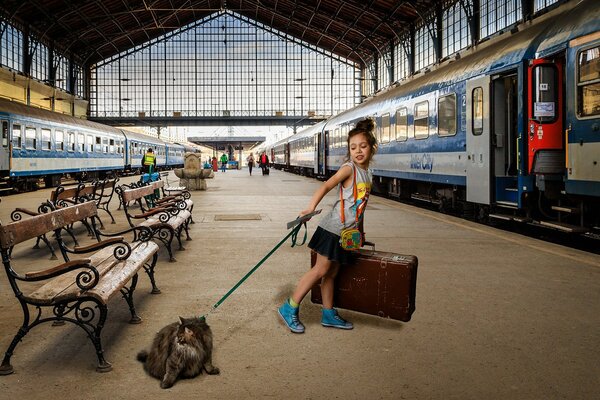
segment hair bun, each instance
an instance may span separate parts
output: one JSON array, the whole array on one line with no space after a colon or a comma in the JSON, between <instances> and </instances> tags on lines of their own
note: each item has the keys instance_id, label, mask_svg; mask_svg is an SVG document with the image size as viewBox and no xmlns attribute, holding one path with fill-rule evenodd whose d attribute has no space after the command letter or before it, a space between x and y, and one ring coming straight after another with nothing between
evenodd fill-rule
<instances>
[{"instance_id":1,"label":"hair bun","mask_svg":"<svg viewBox=\"0 0 600 400\"><path fill-rule=\"evenodd\" d=\"M357 122L356 127L357 130L359 130L367 132L371 132L374 130L375 126L373 119L369 118Z\"/></svg>"}]
</instances>

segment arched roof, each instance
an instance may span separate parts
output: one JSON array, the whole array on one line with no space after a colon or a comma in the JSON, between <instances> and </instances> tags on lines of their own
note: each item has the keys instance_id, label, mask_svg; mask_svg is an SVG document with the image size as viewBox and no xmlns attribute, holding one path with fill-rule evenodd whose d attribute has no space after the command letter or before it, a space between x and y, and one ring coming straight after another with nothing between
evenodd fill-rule
<instances>
[{"instance_id":1,"label":"arched roof","mask_svg":"<svg viewBox=\"0 0 600 400\"><path fill-rule=\"evenodd\" d=\"M362 63L402 36L414 22L437 5L441 4L443 0L223 0L190 0L186 1L168 0L3 0L0 4L0 9L8 20L30 28L42 42L54 42L63 53L72 53L79 62L87 64L96 63L218 12L229 10L357 63Z\"/></svg>"}]
</instances>

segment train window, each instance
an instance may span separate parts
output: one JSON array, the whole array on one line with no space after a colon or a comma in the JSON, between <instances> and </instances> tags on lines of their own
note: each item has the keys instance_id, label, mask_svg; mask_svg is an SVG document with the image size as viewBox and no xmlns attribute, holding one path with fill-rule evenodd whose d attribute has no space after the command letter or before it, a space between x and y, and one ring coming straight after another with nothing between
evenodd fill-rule
<instances>
[{"instance_id":1,"label":"train window","mask_svg":"<svg viewBox=\"0 0 600 400\"><path fill-rule=\"evenodd\" d=\"M41 129L42 143L42 149L45 150L51 150L51 130L49 129L43 128Z\"/></svg>"},{"instance_id":2,"label":"train window","mask_svg":"<svg viewBox=\"0 0 600 400\"><path fill-rule=\"evenodd\" d=\"M79 132L77 136L78 144L78 151L82 153L85 152L85 135L80 133Z\"/></svg>"},{"instance_id":3,"label":"train window","mask_svg":"<svg viewBox=\"0 0 600 400\"><path fill-rule=\"evenodd\" d=\"M600 45L596 47L581 51L578 56L578 60L577 107L578 115L583 117L600 115Z\"/></svg>"},{"instance_id":4,"label":"train window","mask_svg":"<svg viewBox=\"0 0 600 400\"><path fill-rule=\"evenodd\" d=\"M12 144L13 148L21 148L22 144L22 130L21 125L15 124L13 124L12 133Z\"/></svg>"},{"instance_id":5,"label":"train window","mask_svg":"<svg viewBox=\"0 0 600 400\"><path fill-rule=\"evenodd\" d=\"M102 152L102 142L101 137L95 137L95 152Z\"/></svg>"},{"instance_id":6,"label":"train window","mask_svg":"<svg viewBox=\"0 0 600 400\"><path fill-rule=\"evenodd\" d=\"M94 151L94 137L91 135L87 135L87 149L88 153L90 153Z\"/></svg>"},{"instance_id":7,"label":"train window","mask_svg":"<svg viewBox=\"0 0 600 400\"><path fill-rule=\"evenodd\" d=\"M62 131L56 130L55 133L55 147L57 151L63 151L64 149L64 132Z\"/></svg>"},{"instance_id":8,"label":"train window","mask_svg":"<svg viewBox=\"0 0 600 400\"><path fill-rule=\"evenodd\" d=\"M4 120L2 122L2 146L4 147L8 147L8 121Z\"/></svg>"},{"instance_id":9,"label":"train window","mask_svg":"<svg viewBox=\"0 0 600 400\"><path fill-rule=\"evenodd\" d=\"M109 151L108 138L102 138L102 145L103 153L108 153Z\"/></svg>"},{"instance_id":10,"label":"train window","mask_svg":"<svg viewBox=\"0 0 600 400\"><path fill-rule=\"evenodd\" d=\"M532 77L533 97L531 114L534 120L541 123L550 123L555 121L557 117L558 94L557 81L557 68L553 65L536 65L532 72Z\"/></svg>"},{"instance_id":11,"label":"train window","mask_svg":"<svg viewBox=\"0 0 600 400\"><path fill-rule=\"evenodd\" d=\"M408 127L407 108L403 107L405 108L397 109L396 113L395 136L397 141L406 141L408 136Z\"/></svg>"},{"instance_id":12,"label":"train window","mask_svg":"<svg viewBox=\"0 0 600 400\"><path fill-rule=\"evenodd\" d=\"M28 149L37 149L36 128L26 127L25 132L25 147Z\"/></svg>"},{"instance_id":13,"label":"train window","mask_svg":"<svg viewBox=\"0 0 600 400\"><path fill-rule=\"evenodd\" d=\"M334 138L332 147L339 147L340 143L340 129L338 128L337 127L334 131Z\"/></svg>"},{"instance_id":14,"label":"train window","mask_svg":"<svg viewBox=\"0 0 600 400\"><path fill-rule=\"evenodd\" d=\"M66 143L66 147L68 151L74 151L75 143L75 134L72 132L67 132ZM57 144L57 150L58 148L58 142Z\"/></svg>"},{"instance_id":15,"label":"train window","mask_svg":"<svg viewBox=\"0 0 600 400\"><path fill-rule=\"evenodd\" d=\"M438 136L451 136L456 134L456 95L454 93L438 98Z\"/></svg>"},{"instance_id":16,"label":"train window","mask_svg":"<svg viewBox=\"0 0 600 400\"><path fill-rule=\"evenodd\" d=\"M110 153L114 153L115 151L115 143L114 139L110 139L109 142L109 151Z\"/></svg>"},{"instance_id":17,"label":"train window","mask_svg":"<svg viewBox=\"0 0 600 400\"><path fill-rule=\"evenodd\" d=\"M391 114L387 113L382 115L381 130L381 138L380 142L382 143L386 143L390 142L390 115Z\"/></svg>"},{"instance_id":18,"label":"train window","mask_svg":"<svg viewBox=\"0 0 600 400\"><path fill-rule=\"evenodd\" d=\"M481 87L473 88L472 95L472 129L473 135L477 136L483 134L483 121L484 117L483 112L483 90Z\"/></svg>"},{"instance_id":19,"label":"train window","mask_svg":"<svg viewBox=\"0 0 600 400\"><path fill-rule=\"evenodd\" d=\"M424 101L419 103L415 104L414 113L414 135L416 139L424 139L428 137L429 133L429 101Z\"/></svg>"}]
</instances>

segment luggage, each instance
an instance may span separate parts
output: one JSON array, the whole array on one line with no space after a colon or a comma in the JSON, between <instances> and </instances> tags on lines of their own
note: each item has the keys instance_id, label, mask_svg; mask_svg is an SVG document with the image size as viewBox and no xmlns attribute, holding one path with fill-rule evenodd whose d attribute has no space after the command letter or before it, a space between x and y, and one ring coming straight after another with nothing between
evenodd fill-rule
<instances>
[{"instance_id":1,"label":"luggage","mask_svg":"<svg viewBox=\"0 0 600 400\"><path fill-rule=\"evenodd\" d=\"M416 284L418 260L416 256L361 249L357 251L357 259L353 265L341 265L336 277L334 297L334 306L341 308L386 318L409 322L415 309ZM311 289L311 301L318 304L322 304L320 282ZM311 251L311 268L316 263L316 252Z\"/></svg>"},{"instance_id":2,"label":"luggage","mask_svg":"<svg viewBox=\"0 0 600 400\"><path fill-rule=\"evenodd\" d=\"M263 169L262 167L262 171L263 175L269 175L269 169L268 167L264 167Z\"/></svg>"}]
</instances>

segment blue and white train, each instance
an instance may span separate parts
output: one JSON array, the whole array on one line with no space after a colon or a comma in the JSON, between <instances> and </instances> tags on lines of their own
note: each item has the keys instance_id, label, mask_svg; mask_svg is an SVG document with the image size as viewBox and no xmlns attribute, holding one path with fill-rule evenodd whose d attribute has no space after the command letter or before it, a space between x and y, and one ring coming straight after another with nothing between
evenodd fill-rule
<instances>
[{"instance_id":1,"label":"blue and white train","mask_svg":"<svg viewBox=\"0 0 600 400\"><path fill-rule=\"evenodd\" d=\"M444 208L461 209L478 217L532 222L569 232L589 231L600 228L600 1L582 0L567 3L535 19L477 45L427 71L380 93L357 106L272 145L267 150L276 167L320 177L329 177L339 168L347 152L347 133L361 118L372 117L376 121L379 150L372 165L376 190L385 195L430 201Z\"/></svg>"},{"instance_id":2,"label":"blue and white train","mask_svg":"<svg viewBox=\"0 0 600 400\"><path fill-rule=\"evenodd\" d=\"M43 177L47 186L57 186L60 182L60 178L67 174L77 178L90 177L102 177L110 173L119 173L138 170L141 166L141 158L148 148L153 148L157 158L157 169L164 169L182 167L185 152L196 152L195 148L188 144L168 143L150 136L129 131L32 107L5 99L0 99L0 120L1 132L0 155L0 177L8 181L11 187L20 190L35 188L38 179Z\"/></svg>"}]
</instances>

